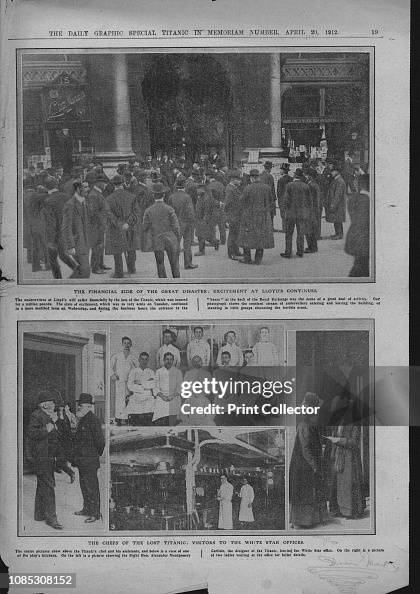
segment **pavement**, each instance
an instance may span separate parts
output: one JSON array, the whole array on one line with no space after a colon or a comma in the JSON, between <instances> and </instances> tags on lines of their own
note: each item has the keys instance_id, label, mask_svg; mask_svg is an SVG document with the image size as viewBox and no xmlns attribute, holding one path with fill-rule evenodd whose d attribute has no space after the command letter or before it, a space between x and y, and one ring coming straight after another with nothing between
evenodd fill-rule
<instances>
[{"instance_id":1,"label":"pavement","mask_svg":"<svg viewBox=\"0 0 420 594\"><path fill-rule=\"evenodd\" d=\"M294 530L294 532L314 532L338 534L345 533L359 533L372 531L374 527L372 522L370 501L368 497L366 501L366 506L364 514L362 518L350 519L343 517L329 517L326 523L315 526L312 528L306 528L303 530Z\"/></svg>"},{"instance_id":2,"label":"pavement","mask_svg":"<svg viewBox=\"0 0 420 594\"><path fill-rule=\"evenodd\" d=\"M212 247L207 246L205 256L193 257L193 263L198 264L199 268L192 270L184 270L182 252L180 256L181 282L210 281L228 281L249 282L260 279L265 279L270 282L300 282L338 280L347 280L349 272L353 264L353 257L344 253L344 240L332 240L328 238L334 233L333 225L323 219L321 229L322 240L318 241L318 253L305 254L303 258L296 257L296 232L293 239L293 253L291 259L281 258L280 253L284 252L285 244L285 234L280 232L274 232L275 247L265 251L261 265L246 265L228 259L226 244L217 251ZM126 271L123 279L112 279L114 261L112 256L105 256L105 265L112 268L104 274L92 274L89 279L75 280L74 283L113 283L146 281L159 282L166 282L172 278L169 263L165 254L165 263L168 276L167 280L157 278L154 254L137 251L136 273L129 275ZM31 265L27 263L26 250L24 250L24 264L21 273L22 281L54 282L50 271L31 272ZM68 279L71 273L69 268L61 263L63 279ZM274 229L281 229L281 218L277 215L274 220ZM344 238L349 225L348 221L344 226ZM193 254L198 250L198 246L193 246Z\"/></svg>"},{"instance_id":3,"label":"pavement","mask_svg":"<svg viewBox=\"0 0 420 594\"><path fill-rule=\"evenodd\" d=\"M44 522L35 521L33 515L37 479L35 474L27 474L23 475L22 494L22 502L21 523L19 532L20 536L37 535L65 535L71 533L75 533L79 536L94 534L107 529L107 523L100 520L86 525L84 516L75 516L74 512L83 508L83 500L79 485L78 470L74 468L76 474L74 483L70 485L70 477L64 473L55 473L56 489L55 487L57 519L64 526L63 530L57 530L49 526ZM103 462L98 472L98 477L101 495L101 504L103 517L106 521L105 507L106 503L105 474L105 466Z\"/></svg>"}]
</instances>

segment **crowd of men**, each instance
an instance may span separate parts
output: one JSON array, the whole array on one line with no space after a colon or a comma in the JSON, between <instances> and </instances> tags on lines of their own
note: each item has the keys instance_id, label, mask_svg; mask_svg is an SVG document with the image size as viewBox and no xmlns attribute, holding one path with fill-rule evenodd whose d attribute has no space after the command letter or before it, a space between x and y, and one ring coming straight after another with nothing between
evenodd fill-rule
<instances>
[{"instance_id":1,"label":"crowd of men","mask_svg":"<svg viewBox=\"0 0 420 594\"><path fill-rule=\"evenodd\" d=\"M72 413L68 403L64 404L50 389L38 393L38 406L31 416L26 433L26 459L32 465L37 477L34 512L34 521L43 522L57 530L62 530L63 526L57 517L55 490L55 473L64 472L69 475L71 485L75 482L76 474L72 467L77 467L79 484L83 500L83 509L74 511L74 515L84 517L85 523L92 523L102 518L100 507L100 492L97 474L105 445L105 439L100 421L94 413L94 405L92 395L82 392L77 402L76 414Z\"/></svg>"},{"instance_id":2,"label":"crowd of men","mask_svg":"<svg viewBox=\"0 0 420 594\"><path fill-rule=\"evenodd\" d=\"M176 344L174 332L168 328L164 330L162 336L162 344L157 351L155 362L151 362L150 354L145 351L141 352L138 358L132 353L132 340L125 335L122 339L122 349L111 357L111 379L115 387L115 424L119 426L128 424L145 426L156 425L175 425L181 423L191 425L215 425L213 415L193 414L181 414L181 382L202 382L213 377L217 379L227 379L245 367L279 368L280 358L277 346L271 341L269 328L261 327L259 339L252 347L242 348L238 346L236 332L228 329L217 353L213 352L209 339L205 338L203 326L196 326L193 330L193 336L186 348L186 362L182 360L181 353ZM206 406L211 402L205 394L193 394L192 399L194 406ZM184 374L181 367L186 368Z\"/></svg>"},{"instance_id":3,"label":"crowd of men","mask_svg":"<svg viewBox=\"0 0 420 594\"><path fill-rule=\"evenodd\" d=\"M296 228L296 256L318 252L322 218L333 225L330 239L342 240L346 211L350 214L353 229L346 241L345 250L356 258L350 276L369 276L369 197L368 176L346 159L342 165L332 161L308 160L291 174L289 162L282 165L282 174L275 185L271 162L265 162L263 172L253 168L248 175L238 168L230 170L219 160L188 164L185 160L176 161L163 154L154 159L150 155L143 163L134 158L118 167L117 173L110 180L100 162L92 162L85 168L75 168L65 175L61 166L45 170L41 167L26 169L24 183L24 244L33 273L47 268L57 280L62 278L60 260L72 270L70 278L81 279L103 274L110 269L104 262L104 255L112 255L114 259L114 278L124 278L124 254L128 276L141 272L142 262L138 252L154 252L158 278L166 278L165 252L169 261L173 278L180 278L179 256L182 250L184 269L196 269L198 265L193 257L192 246L198 246L195 257L204 256L209 247L217 251L220 244L227 244L227 257L243 264L261 264L265 250L274 248L274 232L285 232L285 251L278 255L291 259L293 251L293 236ZM282 229L274 229L274 219L278 207L282 223Z\"/></svg>"}]
</instances>

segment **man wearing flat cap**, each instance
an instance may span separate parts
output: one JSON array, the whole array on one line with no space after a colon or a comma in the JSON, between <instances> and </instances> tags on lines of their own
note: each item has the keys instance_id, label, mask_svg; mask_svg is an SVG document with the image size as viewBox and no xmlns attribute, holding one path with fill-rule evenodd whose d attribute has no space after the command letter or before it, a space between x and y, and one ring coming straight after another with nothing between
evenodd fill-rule
<instances>
[{"instance_id":1,"label":"man wearing flat cap","mask_svg":"<svg viewBox=\"0 0 420 594\"><path fill-rule=\"evenodd\" d=\"M264 170L260 174L260 182L265 184L269 186L271 194L271 208L270 213L273 222L276 212L276 195L274 179L273 175L270 173L273 167L273 163L270 161L266 161L264 164Z\"/></svg>"},{"instance_id":2,"label":"man wearing flat cap","mask_svg":"<svg viewBox=\"0 0 420 594\"><path fill-rule=\"evenodd\" d=\"M144 214L143 223L143 230L149 237L151 250L154 251L158 275L159 278L167 278L164 260L164 254L167 254L170 264L173 278L180 278L179 265L179 248L181 237L181 232L179 222L174 209L164 202L164 196L166 192L166 186L160 182L152 184L152 192L154 196L154 204L147 208Z\"/></svg>"},{"instance_id":3,"label":"man wearing flat cap","mask_svg":"<svg viewBox=\"0 0 420 594\"><path fill-rule=\"evenodd\" d=\"M56 424L58 418L55 409L56 404L54 396L49 391L43 391L38 394L38 408L32 413L27 430L27 458L33 465L37 478L37 483L35 499L34 517L35 521L43 521L54 529L63 529L56 516L55 484L54 471L56 458L60 458L60 446Z\"/></svg>"},{"instance_id":4,"label":"man wearing flat cap","mask_svg":"<svg viewBox=\"0 0 420 594\"><path fill-rule=\"evenodd\" d=\"M260 182L258 169L252 169L249 174L251 182L244 190L241 201L241 216L238 241L238 245L243 247L244 256L239 262L247 264L252 264L251 253L251 249L255 249L255 264L260 265L263 258L264 250L274 248L274 240L271 216L271 193L270 189L267 185Z\"/></svg>"},{"instance_id":5,"label":"man wearing flat cap","mask_svg":"<svg viewBox=\"0 0 420 594\"><path fill-rule=\"evenodd\" d=\"M141 248L140 238L136 233L136 225L138 218L135 196L129 192L124 187L124 177L117 175L111 180L115 190L106 198L107 224L105 243L105 254L114 256L115 269L113 278L123 278L124 275L122 254L125 254L128 273L132 274L136 272L135 266L136 258L136 250Z\"/></svg>"},{"instance_id":6,"label":"man wearing flat cap","mask_svg":"<svg viewBox=\"0 0 420 594\"><path fill-rule=\"evenodd\" d=\"M81 516L86 516L85 523L91 523L101 519L100 504L100 493L97 472L100 466L100 457L103 453L105 445L105 440L101 423L94 413L94 407L92 395L82 392L77 403L77 410L76 415L79 421L77 427L74 439L74 458L73 463L79 470L79 482L83 497L83 507L80 511L76 511L74 515Z\"/></svg>"}]
</instances>

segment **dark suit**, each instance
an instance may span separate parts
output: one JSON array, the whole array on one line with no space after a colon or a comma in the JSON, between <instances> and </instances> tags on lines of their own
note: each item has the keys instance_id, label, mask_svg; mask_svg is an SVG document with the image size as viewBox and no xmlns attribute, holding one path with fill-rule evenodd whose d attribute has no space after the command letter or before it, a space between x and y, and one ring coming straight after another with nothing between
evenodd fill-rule
<instances>
[{"instance_id":1,"label":"dark suit","mask_svg":"<svg viewBox=\"0 0 420 594\"><path fill-rule=\"evenodd\" d=\"M64 207L69 198L67 194L61 191L51 191L46 199L45 204L46 228L46 237L49 261L54 279L61 279L62 276L58 258L73 270L75 266L73 261L69 257L66 252L64 245L62 233L62 228Z\"/></svg>"},{"instance_id":2,"label":"dark suit","mask_svg":"<svg viewBox=\"0 0 420 594\"><path fill-rule=\"evenodd\" d=\"M74 248L76 253L75 258L79 264L78 268L74 269L73 273L70 278L90 278L90 265L89 261L90 241L88 212L87 207L85 202L80 202L76 197L72 197L64 206L62 228L63 241L66 252Z\"/></svg>"},{"instance_id":3,"label":"dark suit","mask_svg":"<svg viewBox=\"0 0 420 594\"><path fill-rule=\"evenodd\" d=\"M36 272L41 270L41 260L44 260L47 264L48 257L46 241L46 227L45 204L47 196L46 192L35 192L30 195L28 202L28 223L30 239L30 248L32 267L32 271Z\"/></svg>"},{"instance_id":4,"label":"dark suit","mask_svg":"<svg viewBox=\"0 0 420 594\"><path fill-rule=\"evenodd\" d=\"M135 196L123 189L117 189L107 197L106 203L107 215L107 229L105 243L105 253L114 255L115 266L115 277L123 278L123 267L122 254L126 253L127 267L129 273L135 273L136 249L141 249L140 236L137 235L136 229L136 225L139 219L137 206ZM128 224L128 229L124 230L122 228L123 224Z\"/></svg>"},{"instance_id":5,"label":"dark suit","mask_svg":"<svg viewBox=\"0 0 420 594\"><path fill-rule=\"evenodd\" d=\"M289 184L294 179L288 174L286 174L281 176L278 180L277 185L277 194L278 204L282 221L283 231L285 231L285 193L288 182Z\"/></svg>"},{"instance_id":6,"label":"dark suit","mask_svg":"<svg viewBox=\"0 0 420 594\"><path fill-rule=\"evenodd\" d=\"M194 229L194 210L191 198L184 190L178 190L170 195L168 201L169 205L173 207L177 216L183 241L184 267L187 268L192 262L192 252L191 247Z\"/></svg>"},{"instance_id":7,"label":"dark suit","mask_svg":"<svg viewBox=\"0 0 420 594\"><path fill-rule=\"evenodd\" d=\"M316 181L312 180L308 182L310 193L310 213L306 231L306 238L309 252L314 252L318 251L317 240L320 234L321 214L321 195L319 186Z\"/></svg>"},{"instance_id":8,"label":"dark suit","mask_svg":"<svg viewBox=\"0 0 420 594\"><path fill-rule=\"evenodd\" d=\"M241 194L240 189L231 183L226 186L225 195L225 210L226 218L229 224L229 232L227 242L227 251L229 257L239 255L238 239L241 214Z\"/></svg>"},{"instance_id":9,"label":"dark suit","mask_svg":"<svg viewBox=\"0 0 420 594\"><path fill-rule=\"evenodd\" d=\"M329 187L327 196L328 210L326 218L327 222L334 223L335 235L339 238L343 238L343 223L346 219L346 184L340 175L336 175L332 180Z\"/></svg>"},{"instance_id":10,"label":"dark suit","mask_svg":"<svg viewBox=\"0 0 420 594\"><path fill-rule=\"evenodd\" d=\"M269 186L271 194L271 200L270 213L273 221L276 211L276 194L274 180L273 176L268 170L264 170L260 175L260 181L265 184Z\"/></svg>"},{"instance_id":11,"label":"dark suit","mask_svg":"<svg viewBox=\"0 0 420 594\"><path fill-rule=\"evenodd\" d=\"M166 251L170 264L173 278L180 278L179 265L179 245L181 237L181 232L178 219L174 209L160 200L156 200L154 204L146 209L143 221L143 231L151 234L151 243L155 256L159 278L167 278L164 262L164 254Z\"/></svg>"},{"instance_id":12,"label":"dark suit","mask_svg":"<svg viewBox=\"0 0 420 594\"><path fill-rule=\"evenodd\" d=\"M370 200L367 192L361 192L350 196L348 200L348 207L351 223L347 233L345 245L345 252L354 256L354 264L349 274L350 277L369 277L369 268L370 212Z\"/></svg>"},{"instance_id":13,"label":"dark suit","mask_svg":"<svg viewBox=\"0 0 420 594\"><path fill-rule=\"evenodd\" d=\"M295 225L297 232L296 246L298 255L303 255L304 247L304 236L307 223L309 219L310 213L311 198L308 184L298 178L286 185L285 198L285 207L286 239L285 237L286 244L285 251L286 255L290 257L292 250L292 241Z\"/></svg>"},{"instance_id":14,"label":"dark suit","mask_svg":"<svg viewBox=\"0 0 420 594\"><path fill-rule=\"evenodd\" d=\"M90 226L90 244L92 248L91 259L91 266L92 272L96 272L104 267L104 240L106 220L105 200L101 190L94 186L90 191L86 199Z\"/></svg>"},{"instance_id":15,"label":"dark suit","mask_svg":"<svg viewBox=\"0 0 420 594\"><path fill-rule=\"evenodd\" d=\"M220 204L216 207L215 214L215 219L216 225L219 230L219 235L221 244L224 245L226 242L226 218L224 209L225 191L225 187L222 182L214 179L209 182L207 188L212 192L214 200Z\"/></svg>"},{"instance_id":16,"label":"dark suit","mask_svg":"<svg viewBox=\"0 0 420 594\"><path fill-rule=\"evenodd\" d=\"M258 180L245 187L241 200L241 217L239 230L238 245L243 247L244 254L244 258L247 262L251 260L251 249L256 249L255 256L255 262L259 264L263 257L264 249L274 248L274 240L271 216L271 192L269 187Z\"/></svg>"},{"instance_id":17,"label":"dark suit","mask_svg":"<svg viewBox=\"0 0 420 594\"><path fill-rule=\"evenodd\" d=\"M85 416L81 418L77 427L74 439L74 466L77 466L79 470L79 480L84 502L83 507L87 514L96 517L100 517L100 495L97 471L100 466L99 458L103 453L105 445L105 441L100 420L90 410Z\"/></svg>"},{"instance_id":18,"label":"dark suit","mask_svg":"<svg viewBox=\"0 0 420 594\"><path fill-rule=\"evenodd\" d=\"M47 430L47 424L52 422L51 418L41 409L37 409L32 413L27 430L27 459L33 464L37 477L37 485L35 499L34 519L38 521L44 520L48 523L57 523L55 495L55 480L54 476L55 460L60 454L60 448L56 428L49 432Z\"/></svg>"}]
</instances>

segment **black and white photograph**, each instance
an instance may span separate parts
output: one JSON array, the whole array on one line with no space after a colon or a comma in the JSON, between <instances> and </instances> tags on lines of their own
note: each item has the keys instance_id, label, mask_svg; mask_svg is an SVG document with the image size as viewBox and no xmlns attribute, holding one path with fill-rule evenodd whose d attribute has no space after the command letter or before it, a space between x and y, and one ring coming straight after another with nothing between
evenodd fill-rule
<instances>
[{"instance_id":1,"label":"black and white photograph","mask_svg":"<svg viewBox=\"0 0 420 594\"><path fill-rule=\"evenodd\" d=\"M373 49L308 47L302 50L286 47L274 52L268 48L225 52L221 50L119 50L19 51L18 86L19 194L19 279L20 283L263 282L374 281L374 243L373 172Z\"/></svg>"},{"instance_id":2,"label":"black and white photograph","mask_svg":"<svg viewBox=\"0 0 420 594\"><path fill-rule=\"evenodd\" d=\"M19 491L19 532L20 536L56 535L73 533L79 535L101 532L107 529L106 515L107 503L106 437L105 433L106 411L106 336L99 322L21 322L20 327L20 356Z\"/></svg>"},{"instance_id":3,"label":"black and white photograph","mask_svg":"<svg viewBox=\"0 0 420 594\"><path fill-rule=\"evenodd\" d=\"M373 428L369 421L373 398L373 371L369 366L371 339L368 329L348 332L296 332L296 368L298 387L297 394L307 406L320 407L319 413L302 415L296 423L295 430L289 430L290 447L289 474L289 528L295 531L302 530L329 532L372 532L374 527L373 508L374 486L372 481L373 443Z\"/></svg>"},{"instance_id":4,"label":"black and white photograph","mask_svg":"<svg viewBox=\"0 0 420 594\"><path fill-rule=\"evenodd\" d=\"M111 496L109 508L110 531L209 531L276 531L285 529L285 428L260 429L247 427L201 428L134 428L126 427L123 432L112 432L110 438Z\"/></svg>"}]
</instances>

